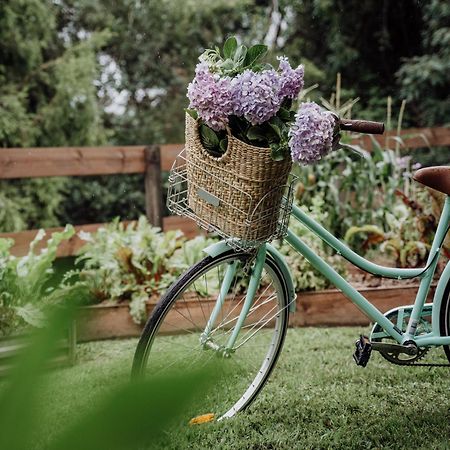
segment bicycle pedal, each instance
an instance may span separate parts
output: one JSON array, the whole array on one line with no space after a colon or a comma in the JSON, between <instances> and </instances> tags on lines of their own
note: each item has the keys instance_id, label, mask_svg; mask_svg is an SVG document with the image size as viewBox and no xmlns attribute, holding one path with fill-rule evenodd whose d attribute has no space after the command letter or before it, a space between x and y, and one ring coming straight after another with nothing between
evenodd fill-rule
<instances>
[{"instance_id":1,"label":"bicycle pedal","mask_svg":"<svg viewBox=\"0 0 450 450\"><path fill-rule=\"evenodd\" d=\"M360 335L360 338L355 342L356 349L353 355L353 359L354 359L357 365L364 367L366 366L370 358L372 350L372 346L368 337L366 336Z\"/></svg>"}]
</instances>

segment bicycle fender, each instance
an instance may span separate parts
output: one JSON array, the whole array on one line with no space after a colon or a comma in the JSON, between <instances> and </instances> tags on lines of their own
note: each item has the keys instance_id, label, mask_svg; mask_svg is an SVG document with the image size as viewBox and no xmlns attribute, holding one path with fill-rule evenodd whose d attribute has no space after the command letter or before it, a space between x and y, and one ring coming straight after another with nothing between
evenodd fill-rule
<instances>
[{"instance_id":1,"label":"bicycle fender","mask_svg":"<svg viewBox=\"0 0 450 450\"><path fill-rule=\"evenodd\" d=\"M272 258L275 262L282 273L283 276L286 281L288 291L289 311L291 313L295 312L296 308L296 295L293 281L291 273L287 264L282 254L270 244L266 244L267 248L267 252ZM206 254L212 257L214 257L233 249L225 241L221 241L207 247L203 250Z\"/></svg>"},{"instance_id":2,"label":"bicycle fender","mask_svg":"<svg viewBox=\"0 0 450 450\"><path fill-rule=\"evenodd\" d=\"M207 247L203 249L203 252L207 254L209 256L214 257L233 249L223 240L216 243L212 244Z\"/></svg>"},{"instance_id":3,"label":"bicycle fender","mask_svg":"<svg viewBox=\"0 0 450 450\"><path fill-rule=\"evenodd\" d=\"M450 261L446 266L439 279L433 299L433 305L432 324L433 332L440 336L440 322L439 320L441 305L445 290L450 279Z\"/></svg>"}]
</instances>

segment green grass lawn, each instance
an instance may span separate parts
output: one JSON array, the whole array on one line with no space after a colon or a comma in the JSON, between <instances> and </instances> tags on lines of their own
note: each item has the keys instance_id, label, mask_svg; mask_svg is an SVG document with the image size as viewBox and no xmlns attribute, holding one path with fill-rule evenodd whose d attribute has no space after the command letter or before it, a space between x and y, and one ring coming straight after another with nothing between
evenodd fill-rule
<instances>
[{"instance_id":1,"label":"green grass lawn","mask_svg":"<svg viewBox=\"0 0 450 450\"><path fill-rule=\"evenodd\" d=\"M360 333L367 330L355 328L304 328L289 330L283 352L269 383L249 410L230 420L188 427L188 417L181 424L170 429L160 448L187 449L313 449L450 449L450 371L446 368L416 368L393 366L375 353L366 368L357 367L352 360L353 344ZM76 366L56 371L51 374L38 404L46 407L41 414L42 425L35 439L37 448L43 448L60 430L89 409L112 387L118 385L128 377L136 340L108 341L78 345L78 362Z\"/></svg>"}]
</instances>

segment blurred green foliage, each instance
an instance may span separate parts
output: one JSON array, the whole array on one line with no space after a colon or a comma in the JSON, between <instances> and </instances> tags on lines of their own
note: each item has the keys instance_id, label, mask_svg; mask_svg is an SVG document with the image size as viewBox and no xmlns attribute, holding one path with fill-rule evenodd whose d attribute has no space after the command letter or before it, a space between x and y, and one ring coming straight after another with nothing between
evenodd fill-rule
<instances>
[{"instance_id":1,"label":"blurred green foliage","mask_svg":"<svg viewBox=\"0 0 450 450\"><path fill-rule=\"evenodd\" d=\"M409 0L398 2L371 0L361 2L357 0L287 0L282 2L282 10L286 18L287 25L285 30L280 31L280 49L289 56L309 59L324 72L325 83L322 83L322 93L328 96L336 73L340 72L347 88L343 93L343 100L360 96L361 100L353 112L368 119L383 120L384 116L384 99L390 94L397 101L401 100L395 75L401 66L404 59L424 52L420 31L423 27L424 2ZM418 121L411 116L411 123Z\"/></svg>"},{"instance_id":2,"label":"blurred green foliage","mask_svg":"<svg viewBox=\"0 0 450 450\"><path fill-rule=\"evenodd\" d=\"M6 147L53 146L98 144L104 138L102 110L97 100L97 93L93 81L97 74L96 53L107 40L109 32L91 34L88 38L74 42L64 35L58 23L58 7L52 2L33 0L16 0L4 2L0 5L0 38L1 44L0 83L0 145Z\"/></svg>"},{"instance_id":3,"label":"blurred green foliage","mask_svg":"<svg viewBox=\"0 0 450 450\"><path fill-rule=\"evenodd\" d=\"M48 450L74 449L113 450L152 448L169 432L170 426L179 421L182 413L186 413L195 397L201 397L210 386L209 375L210 367L196 368L189 372L177 372L176 366L173 372L162 377L155 377L130 381L121 377L120 384L113 380L107 387L96 384L96 401L84 403L82 410L72 411L71 420L53 423L51 436L42 436L42 428L51 425L45 422L47 405L41 401L43 396L49 389L49 381L54 383L65 377L62 370L52 374L48 373L48 363L55 353L60 338L76 316L75 304L54 311L47 318L47 326L34 332L30 343L15 360L9 377L0 384L0 448L11 450L25 450L44 448ZM64 390L65 400L73 404L78 395L86 394L82 385L74 386L67 382ZM113 368L110 380L117 374L118 368Z\"/></svg>"}]
</instances>

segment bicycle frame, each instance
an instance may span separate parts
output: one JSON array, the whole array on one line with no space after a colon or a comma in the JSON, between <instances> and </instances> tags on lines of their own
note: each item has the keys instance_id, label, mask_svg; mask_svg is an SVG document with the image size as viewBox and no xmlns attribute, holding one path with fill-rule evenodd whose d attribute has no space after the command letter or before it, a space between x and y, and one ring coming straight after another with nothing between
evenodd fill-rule
<instances>
[{"instance_id":1,"label":"bicycle frame","mask_svg":"<svg viewBox=\"0 0 450 450\"><path fill-rule=\"evenodd\" d=\"M415 333L430 287L438 263L441 246L450 223L450 197L447 196L435 236L425 268L406 269L386 267L375 264L357 254L299 208L293 205L292 216L316 235L324 242L354 265L372 274L401 280L408 278L417 277L421 280L407 328L404 333L369 301L320 257L304 242L289 229L286 240L295 250L301 254L334 285L346 295L371 321L376 322L394 339L400 344L413 340L419 347L428 346L450 345L450 336L441 338L439 327L439 310L441 298L445 288L444 283L450 279L450 264L447 265L436 290L432 314L432 332L416 337ZM235 328L225 348L231 351L241 327L249 311L259 283L259 279L265 259L267 250L271 248L270 244L265 244L258 249L245 301ZM213 324L223 302L219 295L212 315L205 330L205 336ZM204 250L209 254L221 253L224 243L222 242ZM283 270L285 278L292 275L286 273L286 266ZM229 276L235 275L230 272Z\"/></svg>"}]
</instances>

